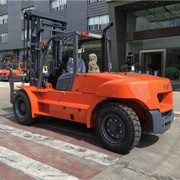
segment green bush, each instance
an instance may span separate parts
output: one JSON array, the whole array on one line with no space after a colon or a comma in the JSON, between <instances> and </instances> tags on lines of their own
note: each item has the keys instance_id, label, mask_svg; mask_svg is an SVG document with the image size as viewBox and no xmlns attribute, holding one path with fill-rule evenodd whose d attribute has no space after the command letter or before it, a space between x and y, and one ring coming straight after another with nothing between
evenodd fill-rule
<instances>
[{"instance_id":1,"label":"green bush","mask_svg":"<svg viewBox=\"0 0 180 180\"><path fill-rule=\"evenodd\" d=\"M3 59L10 58L8 59L13 59L13 54L12 53L8 53L3 55Z\"/></svg>"},{"instance_id":2,"label":"green bush","mask_svg":"<svg viewBox=\"0 0 180 180\"><path fill-rule=\"evenodd\" d=\"M173 66L170 66L166 68L166 77L172 79L177 79L179 75L179 71L178 68L177 68Z\"/></svg>"},{"instance_id":3,"label":"green bush","mask_svg":"<svg viewBox=\"0 0 180 180\"><path fill-rule=\"evenodd\" d=\"M50 66L50 63L52 60L53 59L52 54L52 50L48 50L46 57L45 67L46 66L48 66L48 70Z\"/></svg>"},{"instance_id":4,"label":"green bush","mask_svg":"<svg viewBox=\"0 0 180 180\"><path fill-rule=\"evenodd\" d=\"M62 61L64 69L65 67L66 69L66 65L68 61L69 57L73 57L73 49L69 48L67 48L63 53ZM48 70L49 70L52 59L53 61L52 51L53 50L49 49L46 55L46 60L45 65L48 66Z\"/></svg>"},{"instance_id":5,"label":"green bush","mask_svg":"<svg viewBox=\"0 0 180 180\"><path fill-rule=\"evenodd\" d=\"M126 64L122 65L120 68L120 72L127 72L128 70L128 65Z\"/></svg>"}]
</instances>

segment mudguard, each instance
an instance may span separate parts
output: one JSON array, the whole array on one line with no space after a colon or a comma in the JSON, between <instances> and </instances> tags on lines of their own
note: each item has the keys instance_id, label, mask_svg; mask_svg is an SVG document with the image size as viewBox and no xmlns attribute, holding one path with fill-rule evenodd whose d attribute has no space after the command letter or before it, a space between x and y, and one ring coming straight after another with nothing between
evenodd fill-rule
<instances>
[{"instance_id":1,"label":"mudguard","mask_svg":"<svg viewBox=\"0 0 180 180\"><path fill-rule=\"evenodd\" d=\"M109 81L104 83L97 89L96 94L98 96L99 96L122 99L133 99L142 103L149 109L159 109L161 113L162 112L166 111L173 108L172 88L169 80L164 78L162 78L158 80L158 79L146 81L138 80L140 81L125 80L121 80L117 79ZM158 98L158 94L163 94L163 101L160 102Z\"/></svg>"}]
</instances>

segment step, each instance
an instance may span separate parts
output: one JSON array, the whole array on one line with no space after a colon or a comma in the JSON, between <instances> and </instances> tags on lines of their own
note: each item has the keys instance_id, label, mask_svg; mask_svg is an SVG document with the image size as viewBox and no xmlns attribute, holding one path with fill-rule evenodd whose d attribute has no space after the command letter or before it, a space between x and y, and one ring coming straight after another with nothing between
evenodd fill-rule
<instances>
[{"instance_id":1,"label":"step","mask_svg":"<svg viewBox=\"0 0 180 180\"><path fill-rule=\"evenodd\" d=\"M40 112L36 112L33 114L43 116L49 116L49 114L48 113Z\"/></svg>"},{"instance_id":2,"label":"step","mask_svg":"<svg viewBox=\"0 0 180 180\"><path fill-rule=\"evenodd\" d=\"M82 104L76 103L72 103L60 101L56 101L46 100L38 100L38 103L42 103L47 104L56 105L70 107L75 108L88 109L89 107L89 105Z\"/></svg>"},{"instance_id":3,"label":"step","mask_svg":"<svg viewBox=\"0 0 180 180\"><path fill-rule=\"evenodd\" d=\"M50 91L46 89L34 89L36 90L32 90L30 91L37 93L35 92L46 93Z\"/></svg>"}]
</instances>

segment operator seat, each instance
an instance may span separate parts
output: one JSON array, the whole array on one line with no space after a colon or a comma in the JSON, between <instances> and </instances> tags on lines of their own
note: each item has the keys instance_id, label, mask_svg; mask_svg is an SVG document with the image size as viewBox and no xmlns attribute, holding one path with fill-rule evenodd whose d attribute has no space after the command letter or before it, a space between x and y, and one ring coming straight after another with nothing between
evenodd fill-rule
<instances>
[{"instance_id":1,"label":"operator seat","mask_svg":"<svg viewBox=\"0 0 180 180\"><path fill-rule=\"evenodd\" d=\"M70 90L71 85L72 86L71 82L72 84L71 78L72 80L74 67L74 62L73 58L69 58L67 65L67 71L69 71L64 73L60 76L59 77L56 84L56 89L59 90L66 91ZM78 58L78 73L85 73L86 71L86 69L83 59Z\"/></svg>"}]
</instances>

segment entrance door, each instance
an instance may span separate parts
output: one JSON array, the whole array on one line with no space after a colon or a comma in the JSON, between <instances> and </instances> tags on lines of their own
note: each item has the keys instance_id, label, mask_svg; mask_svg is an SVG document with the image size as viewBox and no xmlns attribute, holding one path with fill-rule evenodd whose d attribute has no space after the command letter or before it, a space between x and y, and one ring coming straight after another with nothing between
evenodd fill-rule
<instances>
[{"instance_id":1,"label":"entrance door","mask_svg":"<svg viewBox=\"0 0 180 180\"><path fill-rule=\"evenodd\" d=\"M142 73L146 73L148 70L150 74L158 74L156 75L164 77L165 75L166 58L166 49L158 49L156 50L144 50L140 51L139 56L139 67Z\"/></svg>"}]
</instances>

